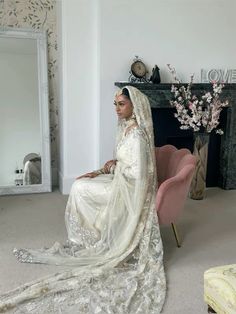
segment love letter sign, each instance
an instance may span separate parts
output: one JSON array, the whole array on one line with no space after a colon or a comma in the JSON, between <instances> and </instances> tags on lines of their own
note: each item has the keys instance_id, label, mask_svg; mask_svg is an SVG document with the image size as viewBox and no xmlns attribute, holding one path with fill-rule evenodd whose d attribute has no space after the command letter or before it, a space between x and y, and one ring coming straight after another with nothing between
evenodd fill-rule
<instances>
[{"instance_id":1,"label":"love letter sign","mask_svg":"<svg viewBox=\"0 0 236 314\"><path fill-rule=\"evenodd\" d=\"M214 81L214 82L225 83L236 83L236 69L224 69L226 70L220 69L213 69L209 70L203 69L201 71L201 82L204 83L208 83Z\"/></svg>"}]
</instances>

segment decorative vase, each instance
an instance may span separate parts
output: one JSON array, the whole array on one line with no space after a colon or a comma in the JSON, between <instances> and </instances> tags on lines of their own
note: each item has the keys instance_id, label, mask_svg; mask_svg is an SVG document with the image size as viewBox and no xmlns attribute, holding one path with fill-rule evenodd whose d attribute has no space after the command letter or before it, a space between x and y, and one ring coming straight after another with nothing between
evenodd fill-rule
<instances>
[{"instance_id":1,"label":"decorative vase","mask_svg":"<svg viewBox=\"0 0 236 314\"><path fill-rule=\"evenodd\" d=\"M195 155L197 159L196 166L191 185L190 190L190 198L197 200L201 200L203 199L205 195L206 183L207 161L208 157L208 149L210 134L208 133L201 133L195 132L194 135L194 150L193 154Z\"/></svg>"}]
</instances>

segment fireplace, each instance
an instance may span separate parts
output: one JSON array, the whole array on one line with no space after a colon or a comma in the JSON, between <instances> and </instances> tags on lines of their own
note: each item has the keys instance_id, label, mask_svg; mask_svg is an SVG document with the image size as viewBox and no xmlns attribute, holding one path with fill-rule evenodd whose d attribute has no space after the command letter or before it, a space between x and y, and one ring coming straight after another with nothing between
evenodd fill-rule
<instances>
[{"instance_id":1,"label":"fireplace","mask_svg":"<svg viewBox=\"0 0 236 314\"><path fill-rule=\"evenodd\" d=\"M229 99L231 107L224 109L221 114L220 126L224 131L224 135L220 136L212 132L210 136L210 140L208 157L207 180L207 187L218 186L227 189L236 189L236 101L236 84L226 84L221 95ZM123 87L127 85L135 86L148 96L152 111L154 130L155 142L155 146L162 146L170 143L178 148L187 148L191 151L193 151L193 132L190 130L181 130L179 122L174 116L175 109L171 107L169 101L172 96L171 91L171 84L157 84L157 85L149 83L122 83L118 82L114 84L119 87ZM196 95L197 94L203 91L208 91L212 89L211 84L193 84L192 89Z\"/></svg>"},{"instance_id":2,"label":"fireplace","mask_svg":"<svg viewBox=\"0 0 236 314\"><path fill-rule=\"evenodd\" d=\"M154 129L155 146L162 146L168 144L173 145L179 149L182 148L187 148L193 153L194 140L193 133L191 130L180 130L180 124L174 116L175 108L152 108L152 113ZM209 187L220 186L219 177L220 179L220 174L219 170L220 164L220 156L221 136L216 134L213 131L210 136L208 159L207 171L206 186ZM221 114L220 121L220 128L225 129L227 118L227 110L225 107Z\"/></svg>"}]
</instances>

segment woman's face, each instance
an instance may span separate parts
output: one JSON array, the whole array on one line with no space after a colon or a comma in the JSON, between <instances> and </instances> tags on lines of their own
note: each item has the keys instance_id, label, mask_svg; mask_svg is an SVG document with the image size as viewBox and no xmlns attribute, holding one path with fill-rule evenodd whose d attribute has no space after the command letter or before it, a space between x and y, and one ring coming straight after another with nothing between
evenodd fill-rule
<instances>
[{"instance_id":1,"label":"woman's face","mask_svg":"<svg viewBox=\"0 0 236 314\"><path fill-rule=\"evenodd\" d=\"M119 118L122 119L129 119L131 116L133 112L133 105L132 103L126 96L122 95L117 95L115 99L114 104L116 108L116 112Z\"/></svg>"}]
</instances>

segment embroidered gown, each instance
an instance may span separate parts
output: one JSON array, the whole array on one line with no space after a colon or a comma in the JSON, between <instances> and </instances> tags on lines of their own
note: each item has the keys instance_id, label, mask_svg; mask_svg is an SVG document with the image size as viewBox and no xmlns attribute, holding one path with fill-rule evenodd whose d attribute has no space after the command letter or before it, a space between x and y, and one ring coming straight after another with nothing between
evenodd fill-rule
<instances>
[{"instance_id":1,"label":"embroidered gown","mask_svg":"<svg viewBox=\"0 0 236 314\"><path fill-rule=\"evenodd\" d=\"M116 155L117 162L114 174L100 175L94 178L83 178L75 181L72 187L65 213L65 221L68 234L68 240L66 246L56 243L52 248L39 250L25 249L17 249L13 252L21 262L42 263L73 266L70 270L43 278L9 292L0 298L0 312L19 313L87 313L91 314L98 313L130 314L143 313L157 314L161 311L165 296L165 279L162 259L163 253L157 216L155 209L156 181L156 171L151 117L149 104L147 98L135 88L128 86L137 119L138 126L131 128L126 135L126 122L121 122L118 129Z\"/></svg>"}]
</instances>

